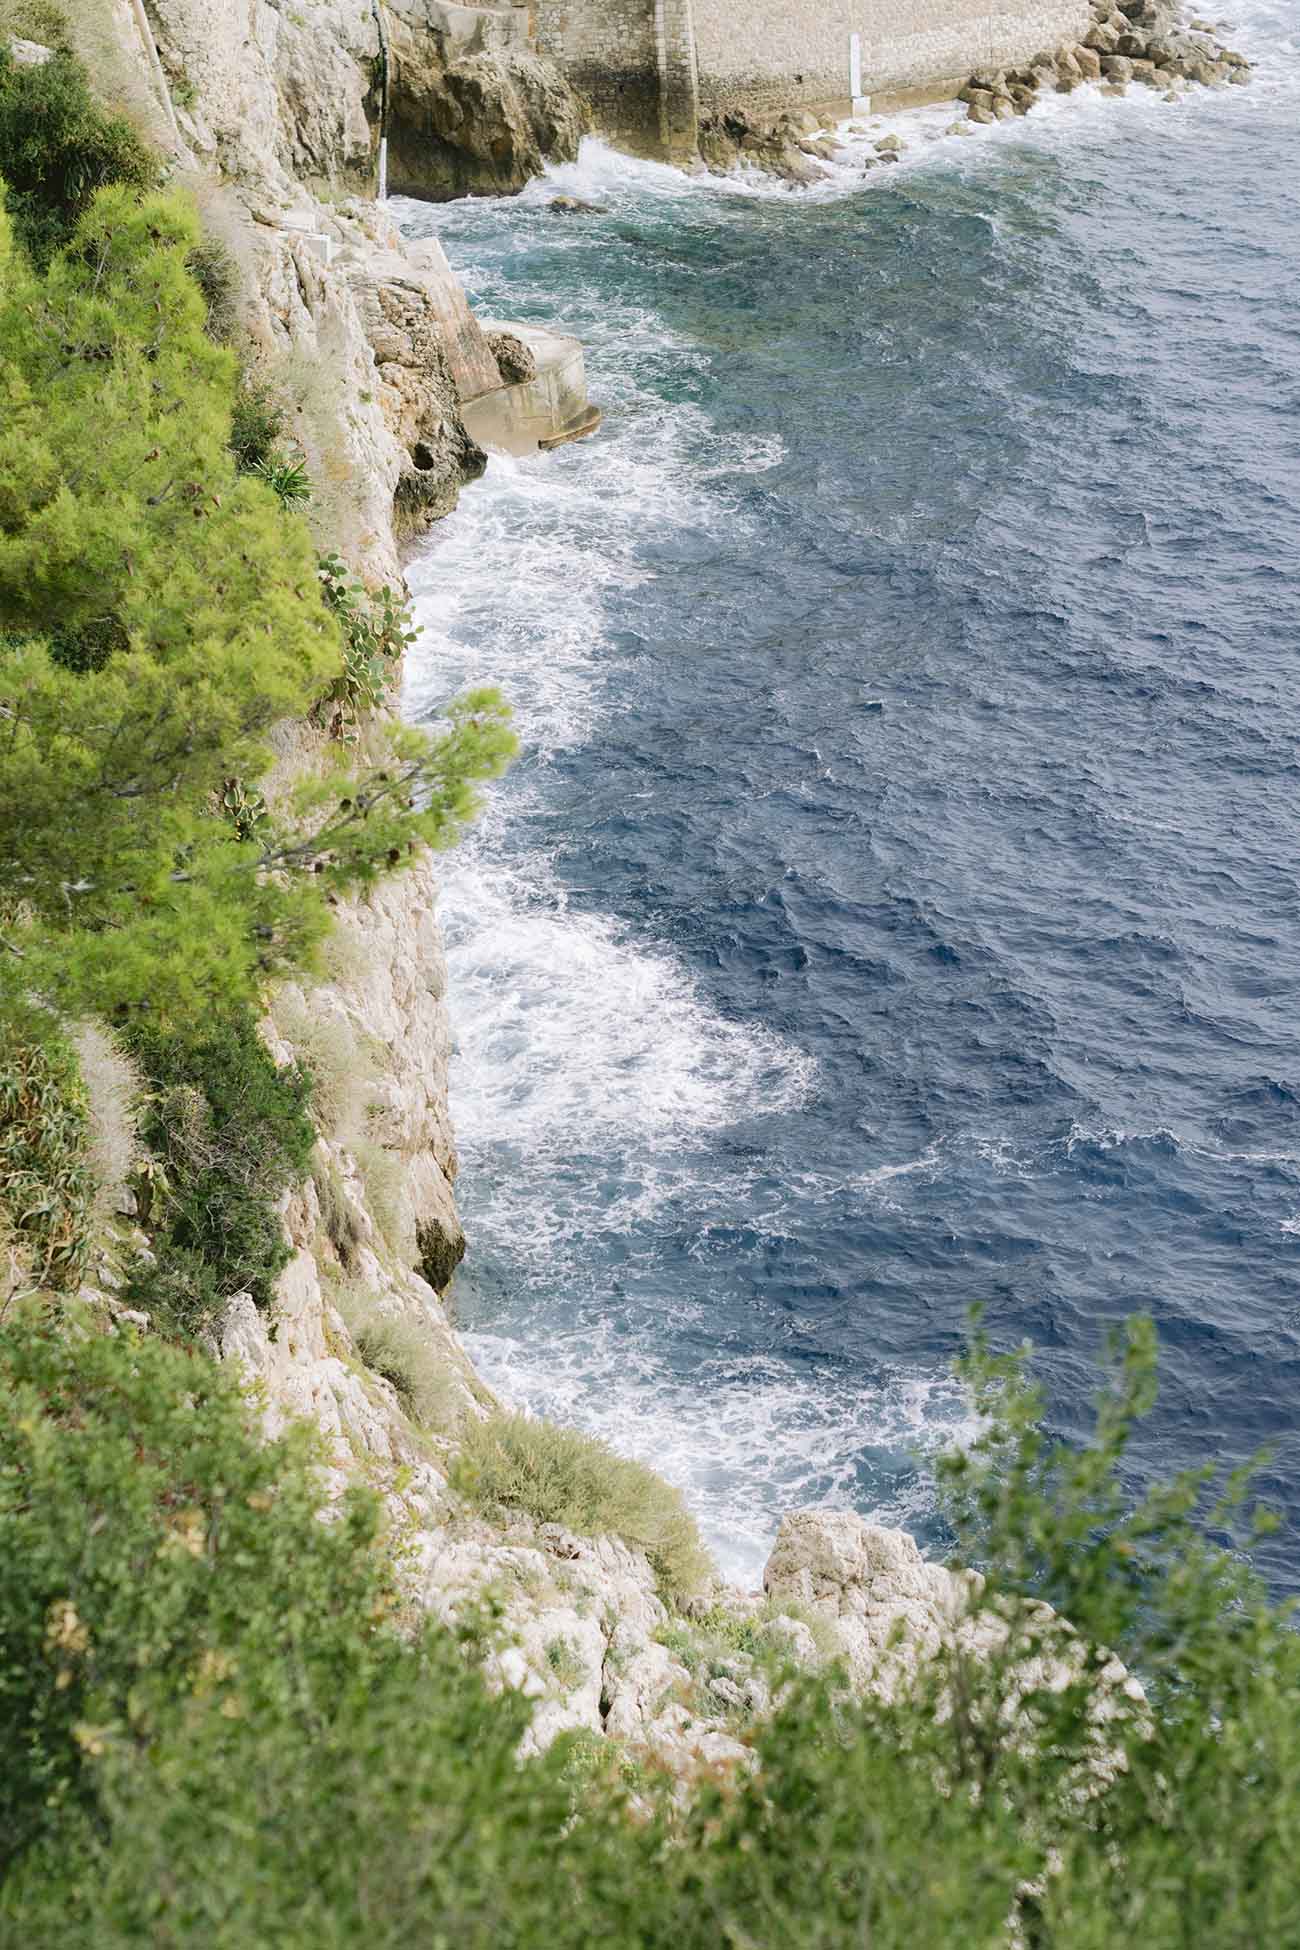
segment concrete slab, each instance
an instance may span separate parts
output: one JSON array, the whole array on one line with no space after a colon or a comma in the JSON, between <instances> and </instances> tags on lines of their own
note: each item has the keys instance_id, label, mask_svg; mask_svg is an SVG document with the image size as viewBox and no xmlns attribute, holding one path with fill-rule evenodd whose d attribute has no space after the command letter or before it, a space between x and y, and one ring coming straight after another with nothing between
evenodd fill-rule
<instances>
[{"instance_id":1,"label":"concrete slab","mask_svg":"<svg viewBox=\"0 0 1300 1950\"><path fill-rule=\"evenodd\" d=\"M507 332L521 340L534 355L538 371L533 379L502 387L463 404L462 415L469 434L486 450L521 455L549 449L593 432L600 423L600 411L588 400L583 347L577 339L534 324L510 321L480 320L484 333Z\"/></svg>"}]
</instances>

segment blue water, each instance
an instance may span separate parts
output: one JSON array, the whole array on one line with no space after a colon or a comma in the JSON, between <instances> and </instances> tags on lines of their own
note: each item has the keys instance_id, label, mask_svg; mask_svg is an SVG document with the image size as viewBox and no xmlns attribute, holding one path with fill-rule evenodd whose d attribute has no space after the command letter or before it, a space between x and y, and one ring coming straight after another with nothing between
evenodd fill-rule
<instances>
[{"instance_id":1,"label":"blue water","mask_svg":"<svg viewBox=\"0 0 1300 1950\"><path fill-rule=\"evenodd\" d=\"M425 636L411 668L409 710L424 717L465 681L497 680L516 703L525 753L446 878L462 1206L472 1249L456 1298L476 1358L509 1397L605 1433L684 1484L729 1572L755 1577L783 1507L846 1502L935 1538L925 1457L968 1426L949 1368L974 1301L999 1345L1034 1340L1055 1429L1082 1431L1106 1326L1141 1308L1155 1315L1164 1355L1161 1400L1133 1459L1138 1475L1272 1445L1263 1485L1287 1519L1262 1559L1279 1584L1300 1581L1300 313L1300 8L1255 14L1233 36L1261 64L1255 85L1174 105L1074 97L972 140L937 137L947 114L913 116L905 165L861 188L848 170L816 195L698 183L596 149L519 200L400 210L413 232L438 231L482 309L575 331L607 421L598 439L528 463L497 461L412 565ZM544 207L558 185L598 199L603 214L567 220Z\"/></svg>"}]
</instances>

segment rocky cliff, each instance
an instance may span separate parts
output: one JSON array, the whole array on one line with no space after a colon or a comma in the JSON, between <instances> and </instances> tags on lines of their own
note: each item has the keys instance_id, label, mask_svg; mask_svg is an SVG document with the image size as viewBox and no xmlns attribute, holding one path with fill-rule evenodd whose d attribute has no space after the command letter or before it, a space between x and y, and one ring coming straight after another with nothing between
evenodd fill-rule
<instances>
[{"instance_id":1,"label":"rocky cliff","mask_svg":"<svg viewBox=\"0 0 1300 1950\"><path fill-rule=\"evenodd\" d=\"M493 1675L537 1700L530 1739L542 1745L566 1727L619 1737L676 1771L744 1762L746 1730L769 1706L772 1664L844 1657L857 1685L882 1688L961 1629L973 1582L923 1561L912 1540L844 1514L801 1513L785 1521L760 1592L742 1593L706 1576L668 1608L646 1556L617 1537L590 1537L467 1501L455 1484L463 1433L496 1406L459 1344L444 1298L465 1245L453 1203L456 1160L447 1101L449 1027L431 860L339 909L326 979L309 992L285 983L271 999L264 1034L277 1060L303 1059L318 1077L319 1130L311 1177L287 1195L281 1215L293 1254L268 1312L233 1296L216 1333L221 1354L243 1365L271 1427L305 1414L323 1431L335 1485L360 1472L387 1500L418 1602L444 1618L491 1600L500 1612ZM578 136L580 109L562 82L522 43L514 10L445 8L433 0L299 0L293 9L269 0L98 0L76 26L82 51L105 90L151 127L238 267L242 331L258 370L286 401L314 482L321 539L373 582L397 576L403 540L445 512L484 464L461 419L461 404L503 383L494 353L437 246L408 249L372 200L380 103L388 98L395 181L430 191L515 185L548 145L566 154ZM270 793L315 761L318 734L287 724Z\"/></svg>"}]
</instances>

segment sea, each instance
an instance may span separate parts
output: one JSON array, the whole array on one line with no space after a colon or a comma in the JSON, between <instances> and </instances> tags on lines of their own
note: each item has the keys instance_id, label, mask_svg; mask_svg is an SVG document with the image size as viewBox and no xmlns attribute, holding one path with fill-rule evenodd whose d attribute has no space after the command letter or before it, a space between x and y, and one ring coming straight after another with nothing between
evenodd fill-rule
<instances>
[{"instance_id":1,"label":"sea","mask_svg":"<svg viewBox=\"0 0 1300 1950\"><path fill-rule=\"evenodd\" d=\"M405 710L428 724L467 686L497 684L513 705L522 754L444 869L460 1206L471 1245L454 1290L455 1315L481 1372L509 1403L598 1434L680 1484L727 1576L754 1585L785 1510L847 1506L944 1550L933 1460L977 1427L952 1367L977 1306L995 1347L1031 1344L1053 1434L1085 1439L1111 1329L1144 1312L1159 1329L1161 1392L1128 1457L1133 1489L1192 1464L1261 1458L1258 1486L1283 1519L1257 1558L1276 1589L1300 1588L1300 4L1254 0L1223 32L1256 66L1249 88L1048 98L1022 120L956 136L951 106L870 119L817 188L683 175L592 141L516 198L392 206L409 235L439 237L479 309L580 337L600 433L547 456L496 459L409 565L421 635L409 659ZM869 144L897 130L903 161L863 174ZM597 206L577 215L549 207L560 193Z\"/></svg>"}]
</instances>

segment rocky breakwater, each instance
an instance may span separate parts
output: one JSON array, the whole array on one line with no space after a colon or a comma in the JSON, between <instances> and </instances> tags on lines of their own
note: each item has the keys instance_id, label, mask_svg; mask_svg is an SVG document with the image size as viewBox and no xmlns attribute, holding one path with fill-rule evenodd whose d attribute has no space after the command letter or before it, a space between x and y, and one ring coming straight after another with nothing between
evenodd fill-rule
<instances>
[{"instance_id":1,"label":"rocky breakwater","mask_svg":"<svg viewBox=\"0 0 1300 1950\"><path fill-rule=\"evenodd\" d=\"M807 186L825 178L826 172L821 165L835 160L846 145L827 131L812 111L796 108L769 114L732 109L702 121L699 133L700 168L724 174L738 166L756 168L794 186Z\"/></svg>"},{"instance_id":2,"label":"rocky breakwater","mask_svg":"<svg viewBox=\"0 0 1300 1950\"><path fill-rule=\"evenodd\" d=\"M1068 93L1088 83L1098 84L1105 95L1123 95L1133 82L1159 91L1165 99L1174 100L1188 83L1210 87L1246 84L1250 66L1245 57L1218 44L1207 23L1194 19L1185 28L1179 24L1176 9L1160 0L1091 0L1093 23L1080 43L1037 55L1024 69L974 73L959 94L971 122L987 124L1025 114L1044 93Z\"/></svg>"}]
</instances>

